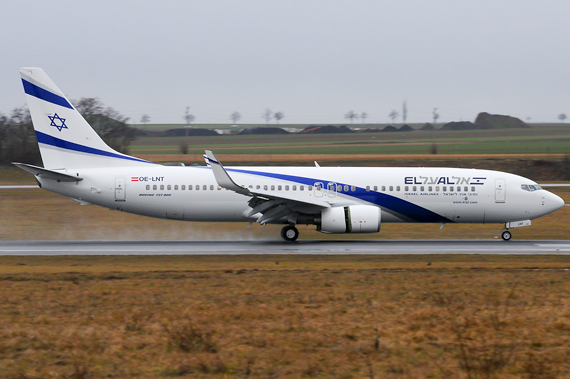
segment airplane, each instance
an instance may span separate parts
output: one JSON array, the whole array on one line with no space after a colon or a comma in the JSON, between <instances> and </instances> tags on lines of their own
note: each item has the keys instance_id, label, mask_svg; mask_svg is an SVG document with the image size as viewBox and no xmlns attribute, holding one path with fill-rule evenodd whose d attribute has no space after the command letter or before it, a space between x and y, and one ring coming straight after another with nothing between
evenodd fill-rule
<instances>
[{"instance_id":1,"label":"airplane","mask_svg":"<svg viewBox=\"0 0 570 379\"><path fill-rule=\"evenodd\" d=\"M443 227L446 223L503 224L501 237L507 242L512 236L510 229L531 225L531 220L551 213L564 206L564 201L556 195L545 190L532 180L510 173L487 170L454 168L378 167L320 167L315 161L315 167L225 167L209 149L205 151L206 166L165 166L115 151L105 143L41 68L21 68L20 72L44 167L14 162L16 166L33 174L41 188L69 197L81 204L93 204L115 210L157 218L190 221L235 222L284 225L280 236L286 241L293 242L300 236L296 225L315 225L317 230L325 234L378 233L383 223L438 223Z\"/></svg>"}]
</instances>

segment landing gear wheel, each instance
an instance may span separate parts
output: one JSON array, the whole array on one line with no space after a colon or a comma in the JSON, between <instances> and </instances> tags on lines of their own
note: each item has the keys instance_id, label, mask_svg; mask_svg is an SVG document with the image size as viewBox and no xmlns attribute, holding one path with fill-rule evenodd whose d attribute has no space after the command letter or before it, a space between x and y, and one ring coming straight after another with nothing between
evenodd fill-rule
<instances>
[{"instance_id":1,"label":"landing gear wheel","mask_svg":"<svg viewBox=\"0 0 570 379\"><path fill-rule=\"evenodd\" d=\"M511 239L512 235L510 231L506 230L504 231L503 231L501 236L503 240L508 241Z\"/></svg>"},{"instance_id":2,"label":"landing gear wheel","mask_svg":"<svg viewBox=\"0 0 570 379\"><path fill-rule=\"evenodd\" d=\"M285 241L290 242L296 241L299 235L299 231L293 225L289 225L282 228L281 232L281 236Z\"/></svg>"}]
</instances>

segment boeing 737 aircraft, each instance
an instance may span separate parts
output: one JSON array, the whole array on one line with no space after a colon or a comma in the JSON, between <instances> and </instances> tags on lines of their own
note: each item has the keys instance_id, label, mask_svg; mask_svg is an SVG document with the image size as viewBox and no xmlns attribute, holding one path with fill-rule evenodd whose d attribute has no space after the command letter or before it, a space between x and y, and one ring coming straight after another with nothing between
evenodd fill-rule
<instances>
[{"instance_id":1,"label":"boeing 737 aircraft","mask_svg":"<svg viewBox=\"0 0 570 379\"><path fill-rule=\"evenodd\" d=\"M299 235L296 224L316 225L317 230L324 233L379 233L382 223L406 222L425 223L503 223L502 239L511 240L510 228L531 225L531 220L558 210L565 204L561 198L543 189L533 181L523 177L503 172L473 169L439 168L383 168L299 167L224 167L211 151L206 151L205 158L207 165L199 167L165 166L120 153L110 148L91 127L41 68L21 68L21 78L34 125L44 168L21 163L15 165L35 175L40 187L71 198L82 204L94 204L111 209L152 217L189 221L243 222L265 224L284 224L281 235L287 241L295 241Z\"/></svg>"}]
</instances>

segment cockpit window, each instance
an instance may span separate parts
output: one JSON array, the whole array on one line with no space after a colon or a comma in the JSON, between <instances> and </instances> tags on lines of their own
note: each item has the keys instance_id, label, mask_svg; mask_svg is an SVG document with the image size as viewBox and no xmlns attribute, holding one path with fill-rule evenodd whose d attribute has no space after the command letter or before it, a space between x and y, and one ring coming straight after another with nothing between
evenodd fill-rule
<instances>
[{"instance_id":1,"label":"cockpit window","mask_svg":"<svg viewBox=\"0 0 570 379\"><path fill-rule=\"evenodd\" d=\"M533 192L538 190L542 190L542 188L538 185L530 185L522 184L520 188L526 191Z\"/></svg>"}]
</instances>

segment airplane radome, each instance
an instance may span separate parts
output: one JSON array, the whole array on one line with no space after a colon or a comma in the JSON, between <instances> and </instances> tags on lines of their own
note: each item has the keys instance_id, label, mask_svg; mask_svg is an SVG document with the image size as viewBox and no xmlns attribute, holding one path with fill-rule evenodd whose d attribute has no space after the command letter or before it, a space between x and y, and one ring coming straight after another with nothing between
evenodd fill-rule
<instances>
[{"instance_id":1,"label":"airplane radome","mask_svg":"<svg viewBox=\"0 0 570 379\"><path fill-rule=\"evenodd\" d=\"M375 233L380 231L382 223L406 222L425 223L503 223L502 239L511 240L511 228L531 225L531 220L558 210L564 205L563 200L527 178L503 172L473 169L435 168L383 168L303 167L224 167L212 152L207 150L205 156L207 167L164 166L120 153L108 147L41 68L22 68L20 72L43 162L44 168L21 163L15 165L33 174L41 188L69 197L83 204L91 204L144 216L189 221L236 222L284 225L280 235L287 241L295 241L299 235L296 224L311 224L324 233Z\"/></svg>"}]
</instances>

